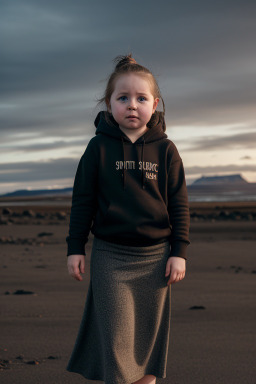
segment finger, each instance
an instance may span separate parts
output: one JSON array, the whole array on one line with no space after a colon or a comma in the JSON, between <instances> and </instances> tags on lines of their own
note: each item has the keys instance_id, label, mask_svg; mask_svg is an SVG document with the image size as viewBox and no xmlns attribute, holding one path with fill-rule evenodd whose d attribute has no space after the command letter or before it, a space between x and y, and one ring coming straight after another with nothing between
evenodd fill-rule
<instances>
[{"instance_id":1,"label":"finger","mask_svg":"<svg viewBox=\"0 0 256 384\"><path fill-rule=\"evenodd\" d=\"M75 280L81 281L84 279L82 277L79 273L75 278L77 279Z\"/></svg>"},{"instance_id":2,"label":"finger","mask_svg":"<svg viewBox=\"0 0 256 384\"><path fill-rule=\"evenodd\" d=\"M73 271L72 276L76 279L80 281L82 280L82 275L81 277L80 272L77 266L76 266Z\"/></svg>"},{"instance_id":3,"label":"finger","mask_svg":"<svg viewBox=\"0 0 256 384\"><path fill-rule=\"evenodd\" d=\"M81 277L80 273L77 274L73 276L76 280L81 281L83 280L82 275Z\"/></svg>"},{"instance_id":4,"label":"finger","mask_svg":"<svg viewBox=\"0 0 256 384\"><path fill-rule=\"evenodd\" d=\"M181 281L184 277L184 275L183 274L179 274L176 279L176 282Z\"/></svg>"},{"instance_id":5,"label":"finger","mask_svg":"<svg viewBox=\"0 0 256 384\"><path fill-rule=\"evenodd\" d=\"M169 285L175 283L176 280L177 272L172 272L170 278L167 283L167 285Z\"/></svg>"}]
</instances>

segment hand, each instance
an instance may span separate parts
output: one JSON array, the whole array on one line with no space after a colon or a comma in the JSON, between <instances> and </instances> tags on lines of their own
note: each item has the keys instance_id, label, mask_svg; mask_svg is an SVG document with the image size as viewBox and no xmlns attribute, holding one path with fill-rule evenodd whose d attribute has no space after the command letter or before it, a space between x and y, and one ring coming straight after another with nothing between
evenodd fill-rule
<instances>
[{"instance_id":1,"label":"hand","mask_svg":"<svg viewBox=\"0 0 256 384\"><path fill-rule=\"evenodd\" d=\"M170 273L170 277L167 283L168 286L181 280L185 277L186 265L186 261L184 258L172 256L170 257L169 257L167 261L166 268L165 277L167 277Z\"/></svg>"},{"instance_id":2,"label":"hand","mask_svg":"<svg viewBox=\"0 0 256 384\"><path fill-rule=\"evenodd\" d=\"M80 281L84 280L83 279L80 273L85 273L85 255L69 255L67 258L67 265L69 274L77 280Z\"/></svg>"}]
</instances>

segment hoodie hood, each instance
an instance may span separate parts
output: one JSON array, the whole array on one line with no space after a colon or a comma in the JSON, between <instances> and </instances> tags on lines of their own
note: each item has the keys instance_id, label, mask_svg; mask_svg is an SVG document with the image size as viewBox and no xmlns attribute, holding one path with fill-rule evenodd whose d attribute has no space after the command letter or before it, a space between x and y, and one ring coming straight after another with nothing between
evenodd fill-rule
<instances>
[{"instance_id":1,"label":"hoodie hood","mask_svg":"<svg viewBox=\"0 0 256 384\"><path fill-rule=\"evenodd\" d=\"M123 151L123 161L125 165L126 154L125 156L125 147L124 143L125 141L131 144L131 145L142 146L141 155L141 159L142 165L144 160L144 145L150 143L163 139L168 137L164 132L166 128L163 112L156 111L153 115L147 126L150 129L141 136L133 143L130 139L120 128L118 124L110 113L106 111L102 111L98 113L98 114L94 122L96 129L96 135L101 134L99 133L109 136L118 140L120 140L120 145L122 145ZM123 185L123 189L125 189L126 181L125 175L126 171L125 166L122 170ZM145 189L145 181L144 170L142 167L141 184L143 189Z\"/></svg>"}]
</instances>

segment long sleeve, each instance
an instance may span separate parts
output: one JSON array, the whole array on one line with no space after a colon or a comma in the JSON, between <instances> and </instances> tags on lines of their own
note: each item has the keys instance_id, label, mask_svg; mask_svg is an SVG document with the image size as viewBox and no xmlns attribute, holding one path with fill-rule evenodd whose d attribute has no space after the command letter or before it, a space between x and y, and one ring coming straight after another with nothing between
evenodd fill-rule
<instances>
[{"instance_id":1,"label":"long sleeve","mask_svg":"<svg viewBox=\"0 0 256 384\"><path fill-rule=\"evenodd\" d=\"M85 255L85 245L88 241L88 237L90 232L93 218L97 208L97 186L98 162L96 150L91 139L86 149L79 162L76 173L73 188L71 211L69 229L69 234L66 238L67 246L67 256L74 254L81 254Z\"/></svg>"},{"instance_id":2,"label":"long sleeve","mask_svg":"<svg viewBox=\"0 0 256 384\"><path fill-rule=\"evenodd\" d=\"M170 256L174 256L181 257L187 260L186 250L187 252L187 247L190 243L189 238L189 233L190 219L187 188L186 185L184 169L182 160L176 150L172 159L168 173L168 210L170 221L172 228L172 232L170 236L170 240L171 250Z\"/></svg>"}]
</instances>

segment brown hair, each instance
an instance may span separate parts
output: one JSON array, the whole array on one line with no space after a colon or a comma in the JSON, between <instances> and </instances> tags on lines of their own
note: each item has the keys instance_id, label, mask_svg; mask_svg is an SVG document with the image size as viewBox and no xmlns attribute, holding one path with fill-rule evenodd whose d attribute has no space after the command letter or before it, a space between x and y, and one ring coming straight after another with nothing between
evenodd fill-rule
<instances>
[{"instance_id":1,"label":"brown hair","mask_svg":"<svg viewBox=\"0 0 256 384\"><path fill-rule=\"evenodd\" d=\"M147 126L150 127L156 123L160 118L163 122L163 130L165 131L166 129L164 121L165 110L165 106L163 98L162 98L158 84L154 76L151 71L147 68L137 63L135 59L133 58L131 53L123 56L119 55L113 60L116 64L115 68L111 75L109 76L106 88L104 94L102 98L98 99L98 104L103 102L108 106L111 96L114 91L115 83L117 79L120 75L130 73L128 72L138 73L148 78L151 85L153 97L161 100L163 107L163 112L154 113L151 118ZM110 122L107 115L106 113L106 119Z\"/></svg>"}]
</instances>

